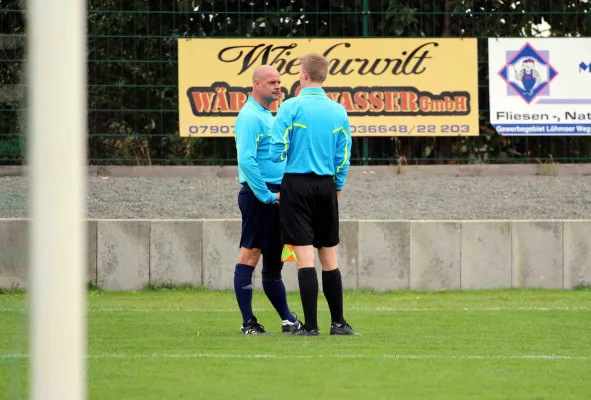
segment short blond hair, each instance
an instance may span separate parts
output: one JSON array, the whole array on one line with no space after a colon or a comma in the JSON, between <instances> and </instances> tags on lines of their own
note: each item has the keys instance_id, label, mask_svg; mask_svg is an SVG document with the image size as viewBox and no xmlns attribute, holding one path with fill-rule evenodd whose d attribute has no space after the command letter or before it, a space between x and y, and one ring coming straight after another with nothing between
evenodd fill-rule
<instances>
[{"instance_id":1,"label":"short blond hair","mask_svg":"<svg viewBox=\"0 0 591 400\"><path fill-rule=\"evenodd\" d=\"M300 58L301 64L302 69L307 72L310 76L310 81L317 83L322 83L326 80L328 73L328 60L322 55L318 53L310 53Z\"/></svg>"}]
</instances>

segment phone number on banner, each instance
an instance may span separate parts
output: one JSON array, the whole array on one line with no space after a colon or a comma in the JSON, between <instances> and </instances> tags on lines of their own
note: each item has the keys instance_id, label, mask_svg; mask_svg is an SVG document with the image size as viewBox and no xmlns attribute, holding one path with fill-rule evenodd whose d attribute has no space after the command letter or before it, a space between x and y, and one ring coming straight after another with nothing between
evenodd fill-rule
<instances>
[{"instance_id":1,"label":"phone number on banner","mask_svg":"<svg viewBox=\"0 0 591 400\"><path fill-rule=\"evenodd\" d=\"M351 125L351 134L372 134L395 135L399 134L408 135L416 133L430 135L428 134L445 133L470 133L470 129L469 125L430 124L426 125Z\"/></svg>"},{"instance_id":2,"label":"phone number on banner","mask_svg":"<svg viewBox=\"0 0 591 400\"><path fill-rule=\"evenodd\" d=\"M235 132L234 125L190 125L189 128L189 132L191 135L208 134L234 134Z\"/></svg>"},{"instance_id":3,"label":"phone number on banner","mask_svg":"<svg viewBox=\"0 0 591 400\"><path fill-rule=\"evenodd\" d=\"M455 133L470 133L470 128L468 125L428 124L430 125L351 125L351 134L371 134L394 135L400 134L407 135L415 133L420 134ZM189 133L193 135L216 134L235 134L234 125L193 125L189 127Z\"/></svg>"}]
</instances>

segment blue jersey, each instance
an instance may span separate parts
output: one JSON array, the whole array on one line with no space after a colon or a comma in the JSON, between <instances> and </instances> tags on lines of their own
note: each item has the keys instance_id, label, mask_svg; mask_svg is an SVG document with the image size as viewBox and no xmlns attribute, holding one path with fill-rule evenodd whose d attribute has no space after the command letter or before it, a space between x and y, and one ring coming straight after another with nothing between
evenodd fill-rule
<instances>
[{"instance_id":1,"label":"blue jersey","mask_svg":"<svg viewBox=\"0 0 591 400\"><path fill-rule=\"evenodd\" d=\"M241 184L247 183L256 196L261 202L270 203L276 199L276 195L270 191L266 184L280 184L282 180L285 166L284 162L276 163L272 162L269 153L269 147L271 135L271 129L274 119L272 113L249 96L247 101L239 113L235 125L235 140L237 151L239 178Z\"/></svg>"},{"instance_id":2,"label":"blue jersey","mask_svg":"<svg viewBox=\"0 0 591 400\"><path fill-rule=\"evenodd\" d=\"M314 173L318 175L333 176L337 190L342 190L349 167L352 142L346 109L341 105L328 97L322 88L303 88L297 97L291 98L282 103L276 116L272 131L270 154L274 162L281 163L287 160L285 173Z\"/></svg>"}]
</instances>

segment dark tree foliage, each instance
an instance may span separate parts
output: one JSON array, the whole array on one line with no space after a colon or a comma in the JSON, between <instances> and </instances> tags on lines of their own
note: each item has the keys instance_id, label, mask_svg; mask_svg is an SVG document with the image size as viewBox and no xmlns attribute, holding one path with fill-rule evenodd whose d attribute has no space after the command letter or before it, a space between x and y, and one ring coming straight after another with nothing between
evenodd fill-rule
<instances>
[{"instance_id":1,"label":"dark tree foliage","mask_svg":"<svg viewBox=\"0 0 591 400\"><path fill-rule=\"evenodd\" d=\"M369 157L372 163L396 163L402 156L410 163L458 163L533 162L550 158L564 162L586 161L591 154L591 139L584 137L508 138L497 135L488 122L488 75L486 37L534 36L537 32L531 27L545 21L552 27L549 36L589 36L591 32L591 15L588 3L580 0L485 1L417 0L212 0L93 0L88 2L88 156L93 164L178 164L233 163L235 159L233 139L187 139L178 137L177 37L479 37L479 62L481 135L469 138L368 138L364 152L363 139L354 139L353 162L360 163L362 157ZM25 157L26 107L25 51L26 15L23 0L0 0L0 161L4 164L20 164Z\"/></svg>"}]
</instances>

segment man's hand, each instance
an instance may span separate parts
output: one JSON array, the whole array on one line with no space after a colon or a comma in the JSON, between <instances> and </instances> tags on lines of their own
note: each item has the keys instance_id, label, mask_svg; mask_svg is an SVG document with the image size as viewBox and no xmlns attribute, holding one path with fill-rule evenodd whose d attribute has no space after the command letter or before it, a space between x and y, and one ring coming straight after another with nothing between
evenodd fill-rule
<instances>
[{"instance_id":1,"label":"man's hand","mask_svg":"<svg viewBox=\"0 0 591 400\"><path fill-rule=\"evenodd\" d=\"M279 205L280 201L279 202L280 197L280 193L275 193L276 198L271 204L275 205Z\"/></svg>"},{"instance_id":2,"label":"man's hand","mask_svg":"<svg viewBox=\"0 0 591 400\"><path fill-rule=\"evenodd\" d=\"M337 200L340 198L342 191L338 191L336 192L337 198Z\"/></svg>"}]
</instances>

